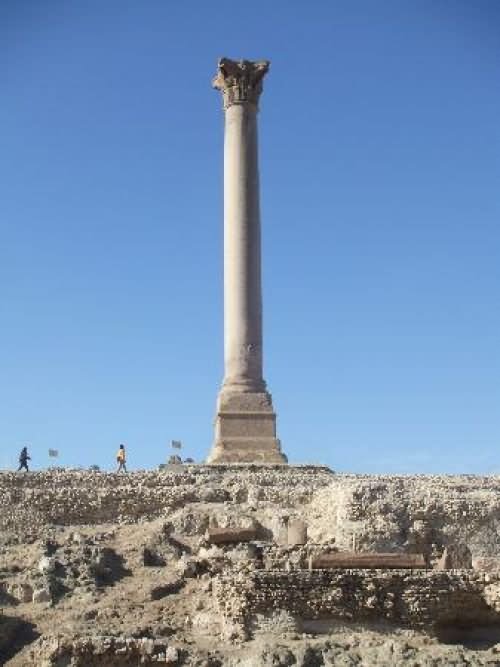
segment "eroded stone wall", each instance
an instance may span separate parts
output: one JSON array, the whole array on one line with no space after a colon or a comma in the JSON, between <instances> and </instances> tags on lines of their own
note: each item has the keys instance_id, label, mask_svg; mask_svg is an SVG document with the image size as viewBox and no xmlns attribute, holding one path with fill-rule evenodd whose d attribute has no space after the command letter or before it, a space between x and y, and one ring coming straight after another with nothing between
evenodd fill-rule
<instances>
[{"instance_id":1,"label":"eroded stone wall","mask_svg":"<svg viewBox=\"0 0 500 667\"><path fill-rule=\"evenodd\" d=\"M307 524L309 541L318 544L331 543L339 550L423 552L431 558L438 558L445 546L458 542L467 544L476 564L488 562L488 568L494 571L500 562L500 478L472 476L373 476L334 474L324 466L214 466L190 465L173 467L161 472L137 472L126 475L80 471L52 471L29 473L0 473L0 531L13 531L37 535L47 525L74 525L133 522L169 515L184 533L204 533L210 520L222 514L231 515L232 525L249 525L250 519L262 523L270 538L276 539L287 521L299 518Z\"/></svg>"},{"instance_id":2,"label":"eroded stone wall","mask_svg":"<svg viewBox=\"0 0 500 667\"><path fill-rule=\"evenodd\" d=\"M318 543L333 540L339 549L379 552L400 550L405 552L424 553L431 556L441 553L447 544L459 542L467 544L474 559L500 556L500 476L464 476L428 475L398 476L334 475L329 485L317 491L305 513L310 539Z\"/></svg>"},{"instance_id":3,"label":"eroded stone wall","mask_svg":"<svg viewBox=\"0 0 500 667\"><path fill-rule=\"evenodd\" d=\"M500 598L498 592L499 574L491 575L466 571L435 572L431 571L381 570L324 570L274 571L256 570L218 576L214 586L214 595L226 623L227 634L247 635L258 616L285 612L300 621L309 620L332 619L362 622L387 622L394 625L419 629L429 629L448 624L499 624Z\"/></svg>"},{"instance_id":4,"label":"eroded stone wall","mask_svg":"<svg viewBox=\"0 0 500 667\"><path fill-rule=\"evenodd\" d=\"M209 466L193 465L189 466L176 466L161 472L137 472L126 474L56 470L28 473L0 473L0 529L37 534L47 524L72 525L130 522L154 518L191 504L203 503L236 504L271 503L282 506L303 506L312 500L313 493L330 482L334 474L325 466Z\"/></svg>"},{"instance_id":5,"label":"eroded stone wall","mask_svg":"<svg viewBox=\"0 0 500 667\"><path fill-rule=\"evenodd\" d=\"M179 658L179 650L160 639L125 637L116 637L95 635L83 638L62 636L46 639L41 639L32 649L28 664L40 667L50 667L68 665L83 667L135 667L139 665L145 665L158 664L177 665Z\"/></svg>"}]
</instances>

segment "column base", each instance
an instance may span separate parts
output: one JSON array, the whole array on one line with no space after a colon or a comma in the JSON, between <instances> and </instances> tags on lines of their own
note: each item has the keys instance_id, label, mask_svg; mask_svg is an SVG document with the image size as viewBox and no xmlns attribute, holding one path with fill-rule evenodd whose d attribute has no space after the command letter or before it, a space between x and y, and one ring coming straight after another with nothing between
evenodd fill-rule
<instances>
[{"instance_id":1,"label":"column base","mask_svg":"<svg viewBox=\"0 0 500 667\"><path fill-rule=\"evenodd\" d=\"M206 463L287 463L287 457L282 453L280 441L276 437L276 417L272 404L271 396L267 392L251 393L229 392L222 390L218 397L215 424L215 439L213 447Z\"/></svg>"}]
</instances>

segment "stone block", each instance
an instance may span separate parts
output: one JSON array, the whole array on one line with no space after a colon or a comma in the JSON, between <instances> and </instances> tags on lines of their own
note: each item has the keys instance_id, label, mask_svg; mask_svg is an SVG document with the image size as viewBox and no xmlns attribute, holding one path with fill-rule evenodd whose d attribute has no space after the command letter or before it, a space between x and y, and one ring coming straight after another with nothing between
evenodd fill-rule
<instances>
[{"instance_id":1,"label":"stone block","mask_svg":"<svg viewBox=\"0 0 500 667\"><path fill-rule=\"evenodd\" d=\"M56 568L55 558L48 556L43 556L40 560L38 564L38 569L41 574L50 574L54 572Z\"/></svg>"},{"instance_id":2,"label":"stone block","mask_svg":"<svg viewBox=\"0 0 500 667\"><path fill-rule=\"evenodd\" d=\"M312 569L422 569L426 568L425 557L421 554L383 553L336 552L336 553L321 554L312 559L311 564Z\"/></svg>"},{"instance_id":3,"label":"stone block","mask_svg":"<svg viewBox=\"0 0 500 667\"><path fill-rule=\"evenodd\" d=\"M207 532L207 539L210 544L231 544L251 541L257 539L257 530L253 528L209 528Z\"/></svg>"},{"instance_id":4,"label":"stone block","mask_svg":"<svg viewBox=\"0 0 500 667\"><path fill-rule=\"evenodd\" d=\"M24 603L32 601L33 597L33 590L32 586L26 583L21 583L16 586L15 596L20 602Z\"/></svg>"},{"instance_id":5,"label":"stone block","mask_svg":"<svg viewBox=\"0 0 500 667\"><path fill-rule=\"evenodd\" d=\"M165 663L170 664L175 664L177 663L179 658L179 654L178 650L174 647L171 646L166 649L164 656L165 655L164 659Z\"/></svg>"},{"instance_id":6,"label":"stone block","mask_svg":"<svg viewBox=\"0 0 500 667\"><path fill-rule=\"evenodd\" d=\"M478 570L485 572L496 572L500 571L500 557L478 557L473 559L472 563L473 565L473 569Z\"/></svg>"},{"instance_id":7,"label":"stone block","mask_svg":"<svg viewBox=\"0 0 500 667\"><path fill-rule=\"evenodd\" d=\"M296 545L307 544L307 526L305 522L300 519L289 521L287 532L287 544L291 546Z\"/></svg>"},{"instance_id":8,"label":"stone block","mask_svg":"<svg viewBox=\"0 0 500 667\"><path fill-rule=\"evenodd\" d=\"M52 602L52 597L49 588L41 588L37 589L33 592L32 601L35 603Z\"/></svg>"},{"instance_id":9,"label":"stone block","mask_svg":"<svg viewBox=\"0 0 500 667\"><path fill-rule=\"evenodd\" d=\"M433 569L439 570L460 569L472 569L472 555L470 549L464 544L451 544L445 547L443 554Z\"/></svg>"},{"instance_id":10,"label":"stone block","mask_svg":"<svg viewBox=\"0 0 500 667\"><path fill-rule=\"evenodd\" d=\"M33 598L33 588L30 584L26 583L19 583L5 584L4 582L4 589L7 594L13 598L18 602L22 603L31 602ZM0 584L0 594L2 591L2 587Z\"/></svg>"}]
</instances>

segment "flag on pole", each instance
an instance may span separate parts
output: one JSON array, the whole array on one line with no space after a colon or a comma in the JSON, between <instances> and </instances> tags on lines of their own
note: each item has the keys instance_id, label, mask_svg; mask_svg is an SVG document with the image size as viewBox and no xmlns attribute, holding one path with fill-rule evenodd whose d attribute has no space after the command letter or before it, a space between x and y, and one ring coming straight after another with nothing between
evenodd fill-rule
<instances>
[{"instance_id":1,"label":"flag on pole","mask_svg":"<svg viewBox=\"0 0 500 667\"><path fill-rule=\"evenodd\" d=\"M58 450L48 448L50 449L48 451L49 457L58 457L59 453Z\"/></svg>"},{"instance_id":2,"label":"flag on pole","mask_svg":"<svg viewBox=\"0 0 500 667\"><path fill-rule=\"evenodd\" d=\"M171 443L171 447L175 449L180 449L182 448L182 444L181 441L176 440L172 440Z\"/></svg>"}]
</instances>

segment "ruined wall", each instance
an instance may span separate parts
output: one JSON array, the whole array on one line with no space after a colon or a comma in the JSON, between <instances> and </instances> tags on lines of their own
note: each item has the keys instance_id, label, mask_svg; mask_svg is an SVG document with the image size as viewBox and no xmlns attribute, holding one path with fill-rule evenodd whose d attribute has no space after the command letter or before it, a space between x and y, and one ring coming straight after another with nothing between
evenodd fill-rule
<instances>
[{"instance_id":1,"label":"ruined wall","mask_svg":"<svg viewBox=\"0 0 500 667\"><path fill-rule=\"evenodd\" d=\"M487 630L487 646L475 652L472 664L496 664L495 644L500 641L500 553L498 531L500 500L499 478L448 476L375 477L334 474L326 468L310 466L187 466L171 467L165 471L122 474L56 470L37 473L0 473L0 603L9 608L4 628L12 627L13 618L41 636L40 640L23 648L13 634L2 649L14 655L12 667L72 664L76 667L126 667L138 664L168 663L229 665L228 657L239 644L242 653L234 665L313 664L336 664L351 658L359 665L390 665L397 644L401 655L412 655L416 665L427 639L418 638L421 629L435 631L432 641L441 642L436 628L470 624L466 631ZM445 544L466 542L473 550L475 570L459 571L306 570L311 556L354 547L359 551L439 551ZM212 544L206 527L251 529L256 539L249 543ZM464 653L441 646L439 662L432 647L432 665L465 664ZM358 623L362 635L367 627L381 636L368 638L362 650L352 646L351 635ZM281 661L276 642L289 637L286 661ZM318 643L312 659L306 644L312 636ZM410 649L406 644L407 634L415 635L415 645ZM249 639L252 646L230 642L226 639ZM401 634L396 625L412 629ZM486 562L491 573L479 570ZM253 663L252 650L260 657ZM305 523L309 537L304 543ZM230 529L216 535L234 534Z\"/></svg>"},{"instance_id":2,"label":"ruined wall","mask_svg":"<svg viewBox=\"0 0 500 667\"><path fill-rule=\"evenodd\" d=\"M214 595L230 634L249 633L259 614L266 615L283 611L299 620L340 619L348 621L385 621L392 624L420 629L427 629L446 624L487 624L500 622L500 598L498 586L500 574L492 575L462 571L438 572L417 570L413 571L399 570L304 570L288 572L257 570L219 576L214 586Z\"/></svg>"},{"instance_id":3,"label":"ruined wall","mask_svg":"<svg viewBox=\"0 0 500 667\"><path fill-rule=\"evenodd\" d=\"M337 547L342 550L355 548L361 551L391 551L398 550L410 552L440 553L446 545L457 542L466 543L475 559L500 556L500 477L464 475L460 476L431 475L394 476L335 475L328 486L317 491L305 513L310 538L318 543L334 539Z\"/></svg>"},{"instance_id":4,"label":"ruined wall","mask_svg":"<svg viewBox=\"0 0 500 667\"><path fill-rule=\"evenodd\" d=\"M34 646L28 659L30 664L39 667L50 667L66 665L72 665L80 667L136 667L140 664L145 665L160 664L178 665L179 655L179 650L161 639L101 636L96 635L84 638L76 637L56 637L48 639L40 639Z\"/></svg>"},{"instance_id":5,"label":"ruined wall","mask_svg":"<svg viewBox=\"0 0 500 667\"><path fill-rule=\"evenodd\" d=\"M126 474L57 470L28 473L0 473L0 530L12 530L37 534L47 524L72 525L130 522L154 518L184 506L197 503L234 504L271 503L284 506L301 506L311 501L313 492L329 483L333 475L327 467L313 466L191 466L174 466L162 472L137 472Z\"/></svg>"},{"instance_id":6,"label":"ruined wall","mask_svg":"<svg viewBox=\"0 0 500 667\"><path fill-rule=\"evenodd\" d=\"M287 520L299 517L307 523L309 542L333 544L341 550L424 552L432 557L441 554L445 545L458 542L467 544L476 563L488 563L488 568L494 570L500 565L500 477L456 476L371 476L334 474L328 468L319 466L215 466L191 465L174 467L160 472L137 472L126 475L77 471L51 471L31 473L0 473L0 531L13 530L36 535L49 524L72 525L135 522L167 515L182 534L203 534L211 519L216 520L226 513L233 525L251 525L253 520L264 526L269 539L276 539Z\"/></svg>"}]
</instances>

